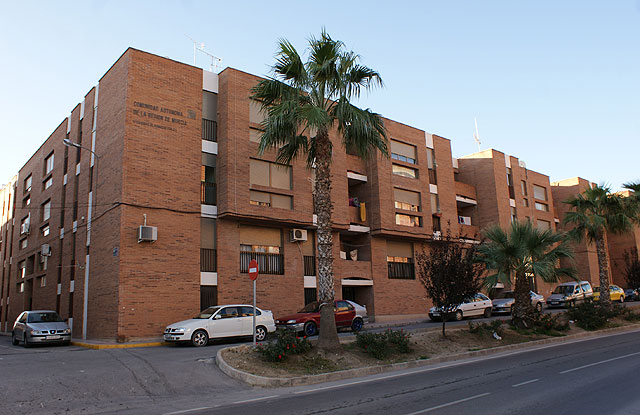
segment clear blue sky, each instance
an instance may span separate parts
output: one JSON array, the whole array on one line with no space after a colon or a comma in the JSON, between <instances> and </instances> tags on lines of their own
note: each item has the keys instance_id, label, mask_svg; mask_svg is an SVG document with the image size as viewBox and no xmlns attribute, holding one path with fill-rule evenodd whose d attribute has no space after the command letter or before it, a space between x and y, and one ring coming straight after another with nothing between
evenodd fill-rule
<instances>
[{"instance_id":1,"label":"clear blue sky","mask_svg":"<svg viewBox=\"0 0 640 415\"><path fill-rule=\"evenodd\" d=\"M333 1L290 1L222 2L185 0L165 1L4 2L0 19L0 184L15 173L128 46L192 64L192 45L185 35L205 43L206 50L224 58L223 64L262 76L268 72L278 38L285 37L302 50L309 35L319 33L322 27L362 56L364 63L380 72L386 84L359 102L387 117L451 139L454 157L477 151L472 135L477 116L483 150L492 147L525 160L528 168L550 175L552 181L579 175L595 182L607 182L616 190L626 181L640 180L640 60L640 0L598 1L377 1L363 2ZM210 61L201 53L196 64L208 69Z\"/></svg>"}]
</instances>

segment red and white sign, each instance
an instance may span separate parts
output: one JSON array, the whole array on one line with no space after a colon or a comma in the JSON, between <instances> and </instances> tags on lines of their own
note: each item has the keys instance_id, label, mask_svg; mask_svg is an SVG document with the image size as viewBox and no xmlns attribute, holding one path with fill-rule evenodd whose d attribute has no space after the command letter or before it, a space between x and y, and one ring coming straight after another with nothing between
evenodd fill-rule
<instances>
[{"instance_id":1,"label":"red and white sign","mask_svg":"<svg viewBox=\"0 0 640 415\"><path fill-rule=\"evenodd\" d=\"M257 279L258 275L258 264L256 260L252 259L249 264L248 272L250 279L254 281Z\"/></svg>"}]
</instances>

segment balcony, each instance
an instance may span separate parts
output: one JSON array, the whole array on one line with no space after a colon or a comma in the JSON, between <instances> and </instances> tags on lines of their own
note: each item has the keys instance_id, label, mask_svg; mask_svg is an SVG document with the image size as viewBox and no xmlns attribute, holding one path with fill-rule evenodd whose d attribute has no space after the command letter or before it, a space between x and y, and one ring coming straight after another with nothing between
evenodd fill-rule
<instances>
[{"instance_id":1,"label":"balcony","mask_svg":"<svg viewBox=\"0 0 640 415\"><path fill-rule=\"evenodd\" d=\"M207 182L201 182L201 203L207 205L217 205L216 188L216 184Z\"/></svg>"},{"instance_id":2,"label":"balcony","mask_svg":"<svg viewBox=\"0 0 640 415\"><path fill-rule=\"evenodd\" d=\"M455 182L456 199L459 204L468 205L476 205L477 203L476 201L477 197L476 190L474 186L462 182L456 181Z\"/></svg>"},{"instance_id":3,"label":"balcony","mask_svg":"<svg viewBox=\"0 0 640 415\"><path fill-rule=\"evenodd\" d=\"M355 206L349 206L349 219L351 224L367 226L366 207L366 203L362 202L359 207Z\"/></svg>"},{"instance_id":4,"label":"balcony","mask_svg":"<svg viewBox=\"0 0 640 415\"><path fill-rule=\"evenodd\" d=\"M217 272L217 253L216 249L200 248L200 266L201 272Z\"/></svg>"},{"instance_id":5,"label":"balcony","mask_svg":"<svg viewBox=\"0 0 640 415\"><path fill-rule=\"evenodd\" d=\"M253 259L257 260L258 266L259 274L284 275L284 258L283 254L276 254L253 252L240 252L240 273L247 273L248 271L250 261Z\"/></svg>"},{"instance_id":6,"label":"balcony","mask_svg":"<svg viewBox=\"0 0 640 415\"><path fill-rule=\"evenodd\" d=\"M306 256L306 255L303 257L304 261L304 276L315 276L316 274L316 257L314 256Z\"/></svg>"},{"instance_id":7,"label":"balcony","mask_svg":"<svg viewBox=\"0 0 640 415\"><path fill-rule=\"evenodd\" d=\"M415 274L414 263L406 262L388 262L388 278L393 279L415 279Z\"/></svg>"},{"instance_id":8,"label":"balcony","mask_svg":"<svg viewBox=\"0 0 640 415\"><path fill-rule=\"evenodd\" d=\"M204 119L203 117L202 122L202 139L208 141L217 142L217 122L212 120Z\"/></svg>"}]
</instances>

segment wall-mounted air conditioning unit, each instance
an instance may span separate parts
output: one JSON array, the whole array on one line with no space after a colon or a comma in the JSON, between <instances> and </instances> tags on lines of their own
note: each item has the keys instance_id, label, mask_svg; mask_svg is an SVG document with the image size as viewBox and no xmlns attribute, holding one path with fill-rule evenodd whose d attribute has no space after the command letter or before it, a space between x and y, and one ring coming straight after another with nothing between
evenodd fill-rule
<instances>
[{"instance_id":1,"label":"wall-mounted air conditioning unit","mask_svg":"<svg viewBox=\"0 0 640 415\"><path fill-rule=\"evenodd\" d=\"M433 239L436 240L440 240L442 236L441 233L441 231L434 231L433 234Z\"/></svg>"},{"instance_id":2,"label":"wall-mounted air conditioning unit","mask_svg":"<svg viewBox=\"0 0 640 415\"><path fill-rule=\"evenodd\" d=\"M20 234L22 235L26 234L28 235L30 231L30 225L29 221L25 221L25 222L21 224L20 230Z\"/></svg>"},{"instance_id":3,"label":"wall-mounted air conditioning unit","mask_svg":"<svg viewBox=\"0 0 640 415\"><path fill-rule=\"evenodd\" d=\"M303 241L307 241L307 230L301 229L292 229L290 233L290 241L293 242Z\"/></svg>"},{"instance_id":4,"label":"wall-mounted air conditioning unit","mask_svg":"<svg viewBox=\"0 0 640 415\"><path fill-rule=\"evenodd\" d=\"M138 227L138 243L143 242L153 242L157 240L157 227L143 225Z\"/></svg>"},{"instance_id":5,"label":"wall-mounted air conditioning unit","mask_svg":"<svg viewBox=\"0 0 640 415\"><path fill-rule=\"evenodd\" d=\"M46 257L51 256L51 248L49 244L42 244L41 247L41 255L42 257Z\"/></svg>"}]
</instances>

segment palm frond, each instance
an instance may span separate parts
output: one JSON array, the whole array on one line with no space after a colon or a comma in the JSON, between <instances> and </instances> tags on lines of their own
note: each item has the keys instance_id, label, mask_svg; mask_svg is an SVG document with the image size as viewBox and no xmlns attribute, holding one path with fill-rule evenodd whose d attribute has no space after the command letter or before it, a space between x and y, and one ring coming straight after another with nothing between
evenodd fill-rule
<instances>
[{"instance_id":1,"label":"palm frond","mask_svg":"<svg viewBox=\"0 0 640 415\"><path fill-rule=\"evenodd\" d=\"M383 122L379 114L374 113L368 109L361 109L353 105L345 98L341 98L331 109L331 116L337 120L338 131L341 133L345 148L356 151L359 156L363 158L367 158L378 149L384 155L388 155L388 141L387 132Z\"/></svg>"}]
</instances>

